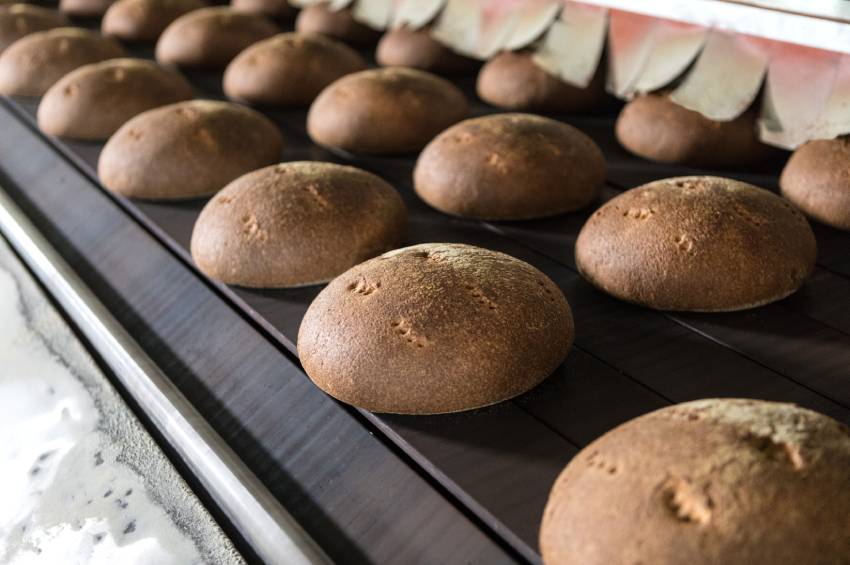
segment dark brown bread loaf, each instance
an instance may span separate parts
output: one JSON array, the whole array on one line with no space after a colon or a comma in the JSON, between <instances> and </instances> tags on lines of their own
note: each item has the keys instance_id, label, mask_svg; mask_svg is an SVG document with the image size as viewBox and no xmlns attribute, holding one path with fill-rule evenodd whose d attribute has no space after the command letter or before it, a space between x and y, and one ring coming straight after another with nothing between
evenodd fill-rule
<instances>
[{"instance_id":1,"label":"dark brown bread loaf","mask_svg":"<svg viewBox=\"0 0 850 565\"><path fill-rule=\"evenodd\" d=\"M194 198L216 192L241 175L278 161L282 147L281 134L275 125L264 116L250 109L232 103L204 100L195 100L170 105L144 112L123 125L109 140L100 155L98 170L101 181L106 188L127 197L166 200Z\"/></svg>"},{"instance_id":2,"label":"dark brown bread loaf","mask_svg":"<svg viewBox=\"0 0 850 565\"><path fill-rule=\"evenodd\" d=\"M168 25L181 16L195 10L206 7L207 3L203 0L119 0L110 6L103 18L101 28L103 34L114 37L124 41L141 42L156 41Z\"/></svg>"},{"instance_id":3,"label":"dark brown bread loaf","mask_svg":"<svg viewBox=\"0 0 850 565\"><path fill-rule=\"evenodd\" d=\"M406 215L402 199L393 187L375 175L353 167L317 162L290 162L261 169L238 178L216 195L204 208L195 225L190 246L197 266L210 277L233 285L268 288L290 287L324 283L355 265L399 244L404 234Z\"/></svg>"},{"instance_id":4,"label":"dark brown bread loaf","mask_svg":"<svg viewBox=\"0 0 850 565\"><path fill-rule=\"evenodd\" d=\"M307 127L310 136L317 144L356 153L387 154L403 154L417 151L426 145L440 131L464 118L468 112L468 104L462 92L451 83L432 74L412 69L394 67L363 71L346 76L329 85L316 99L309 111Z\"/></svg>"},{"instance_id":5,"label":"dark brown bread loaf","mask_svg":"<svg viewBox=\"0 0 850 565\"><path fill-rule=\"evenodd\" d=\"M303 33L319 33L351 44L374 44L380 37L380 32L354 20L349 9L331 10L327 5L317 4L304 7L296 18L296 31Z\"/></svg>"},{"instance_id":6,"label":"dark brown bread loaf","mask_svg":"<svg viewBox=\"0 0 850 565\"><path fill-rule=\"evenodd\" d=\"M38 110L38 122L40 129L47 134L89 140L106 139L131 118L150 109L193 98L192 86L178 73L149 61L137 59L113 59L103 62L83 66L66 75L49 89L40 103Z\"/></svg>"},{"instance_id":7,"label":"dark brown bread loaf","mask_svg":"<svg viewBox=\"0 0 850 565\"><path fill-rule=\"evenodd\" d=\"M588 445L566 467L552 489L541 526L539 540L545 565L616 565L620 564L689 565L741 564L754 565L844 565L850 557L850 429L824 415L789 404L739 399L706 399L667 407L627 422Z\"/></svg>"},{"instance_id":8,"label":"dark brown bread loaf","mask_svg":"<svg viewBox=\"0 0 850 565\"><path fill-rule=\"evenodd\" d=\"M780 180L782 194L809 216L819 221L839 229L850 230L850 137L843 137L838 139L809 141L794 152L783 170Z\"/></svg>"},{"instance_id":9,"label":"dark brown bread loaf","mask_svg":"<svg viewBox=\"0 0 850 565\"><path fill-rule=\"evenodd\" d=\"M599 192L605 177L604 157L593 141L580 131L562 122L528 114L498 114L464 121L442 132L421 153L414 172L415 191L425 202L441 211L458 216L492 220L521 220L555 215L580 208L590 203Z\"/></svg>"},{"instance_id":10,"label":"dark brown bread loaf","mask_svg":"<svg viewBox=\"0 0 850 565\"><path fill-rule=\"evenodd\" d=\"M234 10L265 15L272 18L284 20L293 18L297 14L297 9L291 5L287 0L231 0L231 6Z\"/></svg>"},{"instance_id":11,"label":"dark brown bread loaf","mask_svg":"<svg viewBox=\"0 0 850 565\"><path fill-rule=\"evenodd\" d=\"M469 72L475 69L478 65L477 61L456 53L433 38L429 27L414 30L406 26L386 31L379 42L376 51L376 61L383 66L398 66L409 67L440 74L459 74Z\"/></svg>"},{"instance_id":12,"label":"dark brown bread loaf","mask_svg":"<svg viewBox=\"0 0 850 565\"><path fill-rule=\"evenodd\" d=\"M81 66L123 56L124 52L118 43L93 32L78 28L58 28L31 34L19 40L0 54L0 95L41 96L56 82L67 73Z\"/></svg>"},{"instance_id":13,"label":"dark brown bread loaf","mask_svg":"<svg viewBox=\"0 0 850 565\"><path fill-rule=\"evenodd\" d=\"M158 40L156 48L156 58L160 63L199 68L223 68L244 49L253 44L276 34L280 29L266 16L236 11L228 7L211 7L193 11L176 19L167 27Z\"/></svg>"},{"instance_id":14,"label":"dark brown bread loaf","mask_svg":"<svg viewBox=\"0 0 850 565\"><path fill-rule=\"evenodd\" d=\"M242 51L228 66L224 76L224 91L229 98L255 104L292 107L308 106L325 87L342 76L365 69L367 64L358 53L344 44L317 34L283 33L255 44Z\"/></svg>"},{"instance_id":15,"label":"dark brown bread loaf","mask_svg":"<svg viewBox=\"0 0 850 565\"><path fill-rule=\"evenodd\" d=\"M58 9L62 12L75 17L98 17L103 15L109 7L115 0L60 0Z\"/></svg>"},{"instance_id":16,"label":"dark brown bread loaf","mask_svg":"<svg viewBox=\"0 0 850 565\"><path fill-rule=\"evenodd\" d=\"M32 33L51 29L68 25L66 18L57 11L28 4L17 3L0 6L0 53L17 40Z\"/></svg>"},{"instance_id":17,"label":"dark brown bread loaf","mask_svg":"<svg viewBox=\"0 0 850 565\"><path fill-rule=\"evenodd\" d=\"M422 244L393 251L354 267L335 279L314 299L303 320L298 335L298 353L306 372L317 386L332 396L356 406L378 412L421 414L456 412L497 403L528 391L548 376L565 359L575 334L570 309L561 291L550 279L529 264L504 254L461 244Z\"/></svg>"},{"instance_id":18,"label":"dark brown bread loaf","mask_svg":"<svg viewBox=\"0 0 850 565\"><path fill-rule=\"evenodd\" d=\"M618 298L656 309L700 311L727 311L751 308L781 299L796 291L812 272L816 256L815 238L804 216L785 200L768 191L735 180L716 177L683 177L656 181L628 191L609 201L590 217L580 233L576 245L576 260L579 270L589 282Z\"/></svg>"}]
</instances>

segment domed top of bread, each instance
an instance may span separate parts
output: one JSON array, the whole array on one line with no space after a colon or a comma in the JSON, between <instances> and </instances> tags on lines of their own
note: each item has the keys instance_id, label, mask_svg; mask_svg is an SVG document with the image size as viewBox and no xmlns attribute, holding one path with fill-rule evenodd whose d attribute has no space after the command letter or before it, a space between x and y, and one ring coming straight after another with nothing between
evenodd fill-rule
<instances>
[{"instance_id":1,"label":"domed top of bread","mask_svg":"<svg viewBox=\"0 0 850 565\"><path fill-rule=\"evenodd\" d=\"M102 32L106 35L115 37L125 41L155 41L169 24L186 13L208 6L204 0L119 0L110 6L103 18L101 26Z\"/></svg>"},{"instance_id":2,"label":"domed top of bread","mask_svg":"<svg viewBox=\"0 0 850 565\"><path fill-rule=\"evenodd\" d=\"M236 104L206 100L195 100L168 105L142 113L123 125L107 142L100 155L98 170L101 181L106 188L128 197L151 199L187 199L214 193L244 173L278 162L282 147L282 137L277 127L262 114Z\"/></svg>"},{"instance_id":3,"label":"domed top of bread","mask_svg":"<svg viewBox=\"0 0 850 565\"><path fill-rule=\"evenodd\" d=\"M406 214L403 202L393 187L375 175L353 167L317 162L292 162L270 166L247 174L229 184L206 205L196 222L192 237L191 250L197 266L209 276L230 284L249 287L294 287L325 282L357 264L399 244L404 233Z\"/></svg>"},{"instance_id":4,"label":"domed top of bread","mask_svg":"<svg viewBox=\"0 0 850 565\"><path fill-rule=\"evenodd\" d=\"M716 177L682 177L656 181L628 191L609 201L590 217L580 232L576 245L576 261L580 271L589 282L618 298L657 309L704 311L726 311L750 308L781 299L797 290L813 270L817 245L807 221L791 204L770 192L739 181Z\"/></svg>"},{"instance_id":5,"label":"domed top of bread","mask_svg":"<svg viewBox=\"0 0 850 565\"><path fill-rule=\"evenodd\" d=\"M18 3L0 6L0 53L19 39L29 34L67 25L67 21L63 15L54 10L28 4Z\"/></svg>"},{"instance_id":6,"label":"domed top of bread","mask_svg":"<svg viewBox=\"0 0 850 565\"><path fill-rule=\"evenodd\" d=\"M670 406L625 423L588 445L571 461L552 488L539 533L543 559L547 565L598 565L614 563L681 564L704 565L726 563L761 565L843 564L850 553L850 430L827 416L792 405L744 399L706 399Z\"/></svg>"},{"instance_id":7,"label":"domed top of bread","mask_svg":"<svg viewBox=\"0 0 850 565\"><path fill-rule=\"evenodd\" d=\"M794 152L785 167L780 178L781 193L809 216L819 221L840 229L850 230L850 137L845 136L837 139L809 141Z\"/></svg>"},{"instance_id":8,"label":"domed top of bread","mask_svg":"<svg viewBox=\"0 0 850 565\"><path fill-rule=\"evenodd\" d=\"M68 14L75 17L98 17L104 14L107 9L115 0L60 0L59 5L59 10L64 13Z\"/></svg>"},{"instance_id":9,"label":"domed top of bread","mask_svg":"<svg viewBox=\"0 0 850 565\"><path fill-rule=\"evenodd\" d=\"M298 338L298 353L307 375L325 392L345 402L376 412L425 414L461 411L492 404L518 395L537 385L563 361L573 340L573 325L569 306L559 288L539 270L508 255L467 245L434 243L398 249L354 267L333 280L313 301L302 322Z\"/></svg>"},{"instance_id":10,"label":"domed top of bread","mask_svg":"<svg viewBox=\"0 0 850 565\"><path fill-rule=\"evenodd\" d=\"M453 126L438 135L421 153L414 172L414 183L417 194L430 205L444 212L465 217L494 220L517 220L551 216L586 206L597 194L605 179L605 165L603 155L593 141L577 129L558 121L528 114L497 114L466 120Z\"/></svg>"},{"instance_id":11,"label":"domed top of bread","mask_svg":"<svg viewBox=\"0 0 850 565\"><path fill-rule=\"evenodd\" d=\"M432 37L430 26L414 30L406 26L394 29L388 30L382 37L378 44L375 57L378 63L383 66L398 66L409 67L436 73L450 74L461 73L473 70L477 65L476 61L455 52Z\"/></svg>"},{"instance_id":12,"label":"domed top of bread","mask_svg":"<svg viewBox=\"0 0 850 565\"><path fill-rule=\"evenodd\" d=\"M284 19L294 17L298 10L293 6L289 4L288 0L231 0L231 7L238 11L261 14L274 18Z\"/></svg>"},{"instance_id":13,"label":"domed top of bread","mask_svg":"<svg viewBox=\"0 0 850 565\"><path fill-rule=\"evenodd\" d=\"M393 68L367 70L345 76L328 86L316 99L309 111L307 127L310 136L317 144L356 153L387 154L403 154L417 151L426 145L436 134L465 117L468 111L468 104L462 92L450 82L429 73L413 69Z\"/></svg>"},{"instance_id":14,"label":"domed top of bread","mask_svg":"<svg viewBox=\"0 0 850 565\"><path fill-rule=\"evenodd\" d=\"M349 9L332 10L325 4L314 4L305 7L300 11L296 19L296 31L303 33L319 33L351 44L367 44L376 42L380 36L380 32L356 21L353 17Z\"/></svg>"}]
</instances>

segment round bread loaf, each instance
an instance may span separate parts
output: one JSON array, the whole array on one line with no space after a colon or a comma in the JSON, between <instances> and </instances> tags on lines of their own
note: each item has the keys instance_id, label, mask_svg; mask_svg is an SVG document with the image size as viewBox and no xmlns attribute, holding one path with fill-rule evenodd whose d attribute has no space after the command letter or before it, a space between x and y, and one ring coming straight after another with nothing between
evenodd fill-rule
<instances>
[{"instance_id":1,"label":"round bread loaf","mask_svg":"<svg viewBox=\"0 0 850 565\"><path fill-rule=\"evenodd\" d=\"M194 227L191 244L192 255L199 268L210 277L229 284L258 288L292 287L324 283L355 265L399 244L404 234L406 214L402 199L393 187L375 175L353 167L317 162L291 162L268 167L244 175L228 185L205 206Z\"/></svg>"},{"instance_id":2,"label":"round bread loaf","mask_svg":"<svg viewBox=\"0 0 850 565\"><path fill-rule=\"evenodd\" d=\"M62 12L75 17L101 17L115 0L60 0L58 9Z\"/></svg>"},{"instance_id":3,"label":"round bread loaf","mask_svg":"<svg viewBox=\"0 0 850 565\"><path fill-rule=\"evenodd\" d=\"M316 4L304 7L297 16L295 25L296 31L303 33L319 33L348 43L359 44L374 44L380 37L380 32L354 20L349 9L333 10L323 4Z\"/></svg>"},{"instance_id":4,"label":"round bread loaf","mask_svg":"<svg viewBox=\"0 0 850 565\"><path fill-rule=\"evenodd\" d=\"M810 141L796 150L787 163L780 178L780 186L783 195L809 216L821 222L839 229L850 230L850 136L836 139Z\"/></svg>"},{"instance_id":5,"label":"round bread loaf","mask_svg":"<svg viewBox=\"0 0 850 565\"><path fill-rule=\"evenodd\" d=\"M459 54L442 44L432 37L430 27L418 29L412 29L408 27L400 27L386 32L379 41L376 52L376 61L383 66L397 66L408 67L441 74L459 74L472 71L477 67L478 63L474 60Z\"/></svg>"},{"instance_id":6,"label":"round bread loaf","mask_svg":"<svg viewBox=\"0 0 850 565\"><path fill-rule=\"evenodd\" d=\"M281 134L274 124L256 111L231 103L206 100L195 100L169 105L144 112L123 125L107 142L100 155L98 170L101 181L106 188L127 197L168 200L192 198L214 193L244 173L278 162L283 143Z\"/></svg>"},{"instance_id":7,"label":"round bread loaf","mask_svg":"<svg viewBox=\"0 0 850 565\"><path fill-rule=\"evenodd\" d=\"M113 59L107 61L83 66L66 75L49 89L40 103L38 110L38 124L41 130L47 134L88 140L106 139L131 118L147 110L193 98L192 86L177 72L162 67L150 61L137 59Z\"/></svg>"},{"instance_id":8,"label":"round bread loaf","mask_svg":"<svg viewBox=\"0 0 850 565\"><path fill-rule=\"evenodd\" d=\"M298 336L298 354L306 372L318 387L341 401L376 412L423 414L455 412L489 405L517 396L536 386L557 368L569 351L574 335L571 311L560 289L545 275L527 263L501 253L462 244L422 244L393 251L354 267L332 281L314 300L303 319Z\"/></svg>"},{"instance_id":9,"label":"round bread loaf","mask_svg":"<svg viewBox=\"0 0 850 565\"><path fill-rule=\"evenodd\" d=\"M429 205L446 213L465 217L490 220L518 220L545 217L578 209L590 203L597 195L605 179L605 164L603 155L593 141L577 129L558 121L528 114L497 114L464 121L442 132L420 154L414 172L414 183L417 194Z\"/></svg>"},{"instance_id":10,"label":"round bread loaf","mask_svg":"<svg viewBox=\"0 0 850 565\"><path fill-rule=\"evenodd\" d=\"M601 104L605 97L604 84L600 72L585 89L571 85L550 74L534 63L531 52L503 52L491 59L482 67L477 79L477 93L482 100L496 107L512 110L558 113L568 113L585 112Z\"/></svg>"},{"instance_id":11,"label":"round bread loaf","mask_svg":"<svg viewBox=\"0 0 850 565\"><path fill-rule=\"evenodd\" d=\"M539 540L545 565L606 565L614 563L669 565L747 564L752 565L847 564L850 548L850 429L829 417L789 404L739 399L706 399L670 406L624 423L587 446L568 464L553 486L543 517Z\"/></svg>"},{"instance_id":12,"label":"round bread loaf","mask_svg":"<svg viewBox=\"0 0 850 565\"><path fill-rule=\"evenodd\" d=\"M238 11L246 12L265 15L277 19L291 19L296 15L297 9L289 4L288 0L231 0L231 7Z\"/></svg>"},{"instance_id":13,"label":"round bread loaf","mask_svg":"<svg viewBox=\"0 0 850 565\"><path fill-rule=\"evenodd\" d=\"M41 96L56 82L67 73L81 66L123 56L124 52L119 43L88 30L76 28L58 28L31 34L16 42L0 54L0 94L5 95L32 96Z\"/></svg>"},{"instance_id":14,"label":"round bread loaf","mask_svg":"<svg viewBox=\"0 0 850 565\"><path fill-rule=\"evenodd\" d=\"M0 53L17 40L29 34L67 25L67 21L63 15L54 10L27 4L15 4L0 6Z\"/></svg>"},{"instance_id":15,"label":"round bread loaf","mask_svg":"<svg viewBox=\"0 0 850 565\"><path fill-rule=\"evenodd\" d=\"M576 261L581 274L596 287L620 299L657 309L695 311L729 311L751 308L781 299L795 292L812 272L816 256L815 238L805 217L785 200L768 191L735 180L715 177L682 177L656 181L628 191L607 202L587 220L576 242Z\"/></svg>"},{"instance_id":16,"label":"round bread loaf","mask_svg":"<svg viewBox=\"0 0 850 565\"><path fill-rule=\"evenodd\" d=\"M255 104L278 106L308 106L327 85L343 76L366 68L366 63L358 53L344 44L317 34L283 33L255 44L242 51L228 66L224 76L224 91L229 98Z\"/></svg>"},{"instance_id":17,"label":"round bread loaf","mask_svg":"<svg viewBox=\"0 0 850 565\"><path fill-rule=\"evenodd\" d=\"M414 152L422 148L440 131L464 118L468 112L468 104L462 92L450 82L423 71L395 67L383 69L372 69L348 75L334 82L319 94L309 111L307 125L309 135L317 144L356 153L385 154L402 154Z\"/></svg>"},{"instance_id":18,"label":"round bread loaf","mask_svg":"<svg viewBox=\"0 0 850 565\"><path fill-rule=\"evenodd\" d=\"M675 103L665 94L648 94L634 99L625 105L618 116L615 127L616 136L621 145L634 154L653 161L704 167L737 167L755 163L765 158L769 153L769 148L757 140L755 126L756 114L751 109L734 120L726 122L714 121Z\"/></svg>"},{"instance_id":19,"label":"round bread loaf","mask_svg":"<svg viewBox=\"0 0 850 565\"><path fill-rule=\"evenodd\" d=\"M119 0L110 6L103 18L101 28L104 35L112 36L124 41L139 42L156 41L169 24L181 16L190 12L208 6L204 0Z\"/></svg>"},{"instance_id":20,"label":"round bread loaf","mask_svg":"<svg viewBox=\"0 0 850 565\"><path fill-rule=\"evenodd\" d=\"M193 11L174 20L161 35L156 46L156 58L160 63L177 65L187 67L212 68L223 68L239 53L250 45L274 35L279 31L276 25L264 16L260 15L236 11L228 7L210 7Z\"/></svg>"}]
</instances>

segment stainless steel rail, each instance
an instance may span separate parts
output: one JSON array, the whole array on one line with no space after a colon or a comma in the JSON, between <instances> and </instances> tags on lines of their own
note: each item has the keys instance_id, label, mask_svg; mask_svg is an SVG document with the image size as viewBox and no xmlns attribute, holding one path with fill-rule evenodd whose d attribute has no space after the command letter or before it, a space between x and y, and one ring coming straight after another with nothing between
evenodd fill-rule
<instances>
[{"instance_id":1,"label":"stainless steel rail","mask_svg":"<svg viewBox=\"0 0 850 565\"><path fill-rule=\"evenodd\" d=\"M327 556L212 428L66 263L4 190L0 186L0 230L91 343L134 399L142 408L260 558L267 563L300 565L331 563Z\"/></svg>"}]
</instances>

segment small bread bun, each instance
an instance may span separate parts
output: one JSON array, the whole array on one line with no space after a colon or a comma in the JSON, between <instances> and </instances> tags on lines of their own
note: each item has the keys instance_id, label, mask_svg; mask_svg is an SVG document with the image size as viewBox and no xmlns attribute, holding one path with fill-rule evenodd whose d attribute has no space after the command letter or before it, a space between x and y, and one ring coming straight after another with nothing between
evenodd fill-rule
<instances>
[{"instance_id":1,"label":"small bread bun","mask_svg":"<svg viewBox=\"0 0 850 565\"><path fill-rule=\"evenodd\" d=\"M284 33L259 42L242 51L227 68L224 77L224 91L229 98L253 104L291 107L308 106L325 87L342 76L365 69L367 64L358 53L344 44L317 34Z\"/></svg>"},{"instance_id":2,"label":"small bread bun","mask_svg":"<svg viewBox=\"0 0 850 565\"><path fill-rule=\"evenodd\" d=\"M127 197L164 200L189 199L214 193L243 174L278 161L282 148L282 137L277 127L263 115L251 109L233 103L205 100L195 100L169 105L144 112L123 125L107 142L100 155L97 171L105 188Z\"/></svg>"},{"instance_id":3,"label":"small bread bun","mask_svg":"<svg viewBox=\"0 0 850 565\"><path fill-rule=\"evenodd\" d=\"M355 153L386 154L403 154L417 151L426 145L440 131L464 118L468 111L468 104L462 92L450 82L429 73L412 69L396 67L383 69L372 69L348 75L329 85L316 99L309 111L307 126L310 137L318 144Z\"/></svg>"},{"instance_id":4,"label":"small bread bun","mask_svg":"<svg viewBox=\"0 0 850 565\"><path fill-rule=\"evenodd\" d=\"M420 154L414 173L415 191L426 203L443 212L464 217L491 220L518 220L545 217L578 209L588 204L596 197L605 179L605 162L601 151L589 137L571 126L548 118L527 114L497 114L463 121L442 132Z\"/></svg>"},{"instance_id":5,"label":"small bread bun","mask_svg":"<svg viewBox=\"0 0 850 565\"><path fill-rule=\"evenodd\" d=\"M735 180L716 177L683 177L656 181L628 191L609 201L590 217L580 232L576 245L576 263L583 276L594 285L615 297L655 309L695 311L729 311L751 308L782 299L800 288L813 269L816 256L815 238L805 217L785 200L766 190Z\"/></svg>"},{"instance_id":6,"label":"small bread bun","mask_svg":"<svg viewBox=\"0 0 850 565\"><path fill-rule=\"evenodd\" d=\"M60 11L74 17L101 17L115 0L60 0L59 7Z\"/></svg>"},{"instance_id":7,"label":"small bread bun","mask_svg":"<svg viewBox=\"0 0 850 565\"><path fill-rule=\"evenodd\" d=\"M206 7L207 3L203 0L119 0L110 6L103 18L101 28L103 34L117 38L123 41L134 42L156 41L168 25L181 16L195 10Z\"/></svg>"},{"instance_id":8,"label":"small bread bun","mask_svg":"<svg viewBox=\"0 0 850 565\"><path fill-rule=\"evenodd\" d=\"M319 33L347 43L358 44L374 44L381 36L380 32L354 20L349 9L332 10L325 4L315 4L304 7L297 16L295 26L296 31L303 33Z\"/></svg>"},{"instance_id":9,"label":"small bread bun","mask_svg":"<svg viewBox=\"0 0 850 565\"><path fill-rule=\"evenodd\" d=\"M478 66L477 61L459 54L442 44L432 37L430 27L415 30L407 27L400 27L386 32L379 41L376 52L376 61L383 66L398 66L414 68L439 74L459 74L472 71Z\"/></svg>"},{"instance_id":10,"label":"small bread bun","mask_svg":"<svg viewBox=\"0 0 850 565\"><path fill-rule=\"evenodd\" d=\"M114 59L83 66L67 74L49 89L40 103L38 110L38 126L46 134L87 140L106 139L131 118L150 109L193 98L192 86L177 72L162 67L150 61L138 59Z\"/></svg>"},{"instance_id":11,"label":"small bread bun","mask_svg":"<svg viewBox=\"0 0 850 565\"><path fill-rule=\"evenodd\" d=\"M261 15L239 12L227 7L210 7L193 11L176 19L164 30L156 45L156 60L163 64L172 64L185 67L206 68L223 68L244 49L253 44L276 34L280 30L272 21Z\"/></svg>"},{"instance_id":12,"label":"small bread bun","mask_svg":"<svg viewBox=\"0 0 850 565\"><path fill-rule=\"evenodd\" d=\"M540 530L540 546L545 565L606 565L614 563L676 565L748 564L753 565L845 564L850 553L850 429L829 417L794 405L745 399L706 399L670 406L631 420L595 440L571 460L551 490Z\"/></svg>"},{"instance_id":13,"label":"small bread bun","mask_svg":"<svg viewBox=\"0 0 850 565\"><path fill-rule=\"evenodd\" d=\"M275 19L288 20L296 16L297 9L289 4L288 0L231 0L231 6L234 10L251 13L264 15Z\"/></svg>"},{"instance_id":14,"label":"small bread bun","mask_svg":"<svg viewBox=\"0 0 850 565\"><path fill-rule=\"evenodd\" d=\"M192 255L199 268L210 277L229 284L258 288L292 287L324 283L355 265L399 244L404 234L406 214L402 199L393 187L375 175L353 167L317 162L292 162L263 168L238 178L221 191L206 205L195 224L191 244Z\"/></svg>"},{"instance_id":15,"label":"small bread bun","mask_svg":"<svg viewBox=\"0 0 850 565\"><path fill-rule=\"evenodd\" d=\"M376 412L427 414L463 411L500 402L523 393L537 385L559 366L569 351L574 335L571 311L560 289L545 275L527 263L501 253L461 244L423 244L396 250L356 266L333 280L314 300L303 319L298 336L298 354L306 372L318 387L343 402Z\"/></svg>"},{"instance_id":16,"label":"small bread bun","mask_svg":"<svg viewBox=\"0 0 850 565\"><path fill-rule=\"evenodd\" d=\"M821 222L842 230L850 230L850 136L836 139L810 141L796 150L787 163L780 178L780 186L783 195L809 216Z\"/></svg>"},{"instance_id":17,"label":"small bread bun","mask_svg":"<svg viewBox=\"0 0 850 565\"><path fill-rule=\"evenodd\" d=\"M90 31L78 28L57 28L50 30L31 34L19 40L0 54L0 94L18 96L41 96L56 82L67 73L84 65L124 56L124 50L117 42Z\"/></svg>"},{"instance_id":18,"label":"small bread bun","mask_svg":"<svg viewBox=\"0 0 850 565\"><path fill-rule=\"evenodd\" d=\"M511 110L556 113L572 113L585 112L596 107L604 101L605 95L602 74L598 74L586 88L577 87L565 82L542 69L533 61L531 52L504 52L489 60L480 70L477 81L477 92L479 97L486 102L499 108Z\"/></svg>"},{"instance_id":19,"label":"small bread bun","mask_svg":"<svg viewBox=\"0 0 850 565\"><path fill-rule=\"evenodd\" d=\"M51 29L68 25L66 18L57 11L28 4L17 3L13 4L0 6L0 53L19 39L32 33Z\"/></svg>"}]
</instances>

